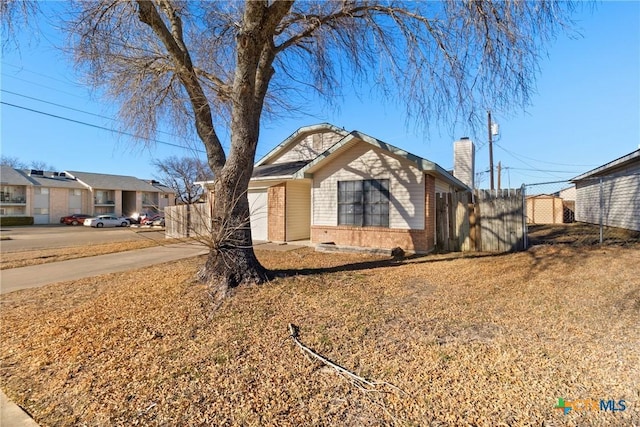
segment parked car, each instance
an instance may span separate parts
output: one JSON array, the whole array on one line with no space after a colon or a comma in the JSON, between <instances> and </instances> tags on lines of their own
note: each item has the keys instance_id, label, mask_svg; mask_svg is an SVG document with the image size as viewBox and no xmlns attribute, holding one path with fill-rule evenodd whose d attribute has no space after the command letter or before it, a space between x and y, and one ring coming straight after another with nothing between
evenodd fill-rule
<instances>
[{"instance_id":1,"label":"parked car","mask_svg":"<svg viewBox=\"0 0 640 427\"><path fill-rule=\"evenodd\" d=\"M93 217L91 215L85 214L70 214L72 215L65 216L60 218L60 222L61 224L72 225L81 225L83 224L85 219Z\"/></svg>"},{"instance_id":2,"label":"parked car","mask_svg":"<svg viewBox=\"0 0 640 427\"><path fill-rule=\"evenodd\" d=\"M141 220L140 224L143 225L153 225L154 221L164 220L164 216L159 214L155 214L157 215L147 216Z\"/></svg>"},{"instance_id":3,"label":"parked car","mask_svg":"<svg viewBox=\"0 0 640 427\"><path fill-rule=\"evenodd\" d=\"M87 218L84 222L83 226L89 226L98 228L107 227L116 227L120 226L122 227L126 227L130 225L129 221L123 217L119 217L111 215L101 215L94 218Z\"/></svg>"},{"instance_id":4,"label":"parked car","mask_svg":"<svg viewBox=\"0 0 640 427\"><path fill-rule=\"evenodd\" d=\"M128 217L124 218L131 224L139 224L140 222L138 218L130 217Z\"/></svg>"},{"instance_id":5,"label":"parked car","mask_svg":"<svg viewBox=\"0 0 640 427\"><path fill-rule=\"evenodd\" d=\"M163 217L160 218L155 220L152 223L153 226L160 226L164 227L165 225L165 218Z\"/></svg>"}]
</instances>

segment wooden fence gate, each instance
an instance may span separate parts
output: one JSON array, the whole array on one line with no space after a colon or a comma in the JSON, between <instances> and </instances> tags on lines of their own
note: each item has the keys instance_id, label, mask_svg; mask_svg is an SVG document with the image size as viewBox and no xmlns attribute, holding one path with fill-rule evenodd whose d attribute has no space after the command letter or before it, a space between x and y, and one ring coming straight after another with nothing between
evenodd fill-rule
<instances>
[{"instance_id":1,"label":"wooden fence gate","mask_svg":"<svg viewBox=\"0 0 640 427\"><path fill-rule=\"evenodd\" d=\"M180 205L165 207L164 211L165 215L165 234L167 238L206 237L210 235L210 222L209 205L205 203L199 203L190 205Z\"/></svg>"},{"instance_id":2,"label":"wooden fence gate","mask_svg":"<svg viewBox=\"0 0 640 427\"><path fill-rule=\"evenodd\" d=\"M522 189L506 189L497 191L485 190L476 190L472 201L471 192L445 193L437 193L436 198L436 246L439 250L448 251L466 251L505 252L521 250L525 250L525 228Z\"/></svg>"}]
</instances>

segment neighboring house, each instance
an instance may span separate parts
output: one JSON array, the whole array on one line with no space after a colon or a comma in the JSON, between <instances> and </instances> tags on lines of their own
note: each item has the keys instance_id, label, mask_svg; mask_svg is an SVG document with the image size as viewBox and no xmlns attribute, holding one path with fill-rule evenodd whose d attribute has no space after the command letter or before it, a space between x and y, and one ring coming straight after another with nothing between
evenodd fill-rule
<instances>
[{"instance_id":1,"label":"neighboring house","mask_svg":"<svg viewBox=\"0 0 640 427\"><path fill-rule=\"evenodd\" d=\"M406 251L417 252L429 252L435 247L435 192L469 191L469 187L437 164L357 131L349 132L328 124L321 124L301 128L256 163L248 192L253 240L288 241L309 240L313 243L332 243L342 246L385 248L400 247Z\"/></svg>"},{"instance_id":2,"label":"neighboring house","mask_svg":"<svg viewBox=\"0 0 640 427\"><path fill-rule=\"evenodd\" d=\"M85 213L94 215L111 214L129 216L135 212L160 212L167 206L175 204L175 194L172 190L154 181L148 182L134 177L70 171L56 172L33 170L19 170L6 166L2 166L0 177L2 192L0 200L0 216L33 216L35 224L51 224L59 222L60 217L75 213Z\"/></svg>"},{"instance_id":3,"label":"neighboring house","mask_svg":"<svg viewBox=\"0 0 640 427\"><path fill-rule=\"evenodd\" d=\"M575 220L588 223L599 224L601 217L603 225L640 231L640 148L626 155L576 177L571 180L576 186L576 199Z\"/></svg>"},{"instance_id":4,"label":"neighboring house","mask_svg":"<svg viewBox=\"0 0 640 427\"><path fill-rule=\"evenodd\" d=\"M557 193L553 194L563 199L563 201L566 201L575 202L576 198L577 191L575 185L559 190Z\"/></svg>"},{"instance_id":5,"label":"neighboring house","mask_svg":"<svg viewBox=\"0 0 640 427\"><path fill-rule=\"evenodd\" d=\"M565 223L571 223L575 222L575 203L577 191L575 185L562 189L554 194L560 197L563 201L564 212L563 213L564 218L563 219Z\"/></svg>"}]
</instances>

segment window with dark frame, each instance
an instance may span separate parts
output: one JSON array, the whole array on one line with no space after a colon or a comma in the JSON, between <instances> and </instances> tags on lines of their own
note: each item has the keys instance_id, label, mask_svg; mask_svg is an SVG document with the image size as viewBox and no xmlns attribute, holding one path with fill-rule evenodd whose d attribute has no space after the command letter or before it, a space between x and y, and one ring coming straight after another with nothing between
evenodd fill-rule
<instances>
[{"instance_id":1,"label":"window with dark frame","mask_svg":"<svg viewBox=\"0 0 640 427\"><path fill-rule=\"evenodd\" d=\"M375 227L389 227L389 179L373 180L338 181L338 225L345 225Z\"/></svg>"}]
</instances>

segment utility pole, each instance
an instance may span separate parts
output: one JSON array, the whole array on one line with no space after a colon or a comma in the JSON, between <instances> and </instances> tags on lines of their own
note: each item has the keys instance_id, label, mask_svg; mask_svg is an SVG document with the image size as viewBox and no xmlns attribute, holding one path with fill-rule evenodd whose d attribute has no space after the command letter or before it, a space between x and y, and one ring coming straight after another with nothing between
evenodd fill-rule
<instances>
[{"instance_id":1,"label":"utility pole","mask_svg":"<svg viewBox=\"0 0 640 427\"><path fill-rule=\"evenodd\" d=\"M489 110L487 111L488 121L488 127L489 157L490 179L490 189L494 191L494 172L493 161L492 132L491 111Z\"/></svg>"},{"instance_id":2,"label":"utility pole","mask_svg":"<svg viewBox=\"0 0 640 427\"><path fill-rule=\"evenodd\" d=\"M501 163L499 160L497 167L497 190L500 191L501 187Z\"/></svg>"}]
</instances>

